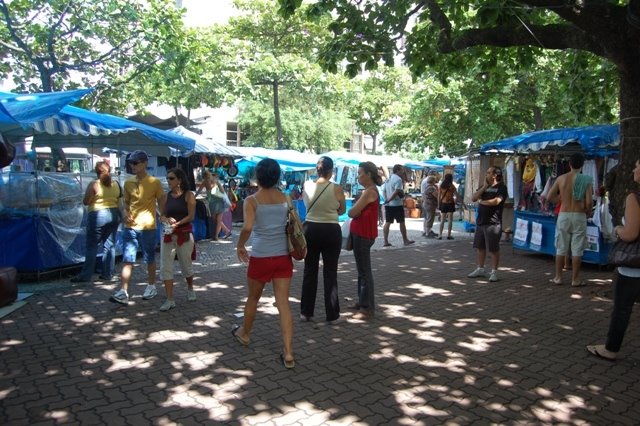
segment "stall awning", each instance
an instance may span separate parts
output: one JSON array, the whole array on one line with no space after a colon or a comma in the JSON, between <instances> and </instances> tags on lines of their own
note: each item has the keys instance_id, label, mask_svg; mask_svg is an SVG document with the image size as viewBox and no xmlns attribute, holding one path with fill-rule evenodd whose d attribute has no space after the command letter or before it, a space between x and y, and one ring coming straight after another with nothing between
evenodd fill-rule
<instances>
[{"instance_id":1,"label":"stall awning","mask_svg":"<svg viewBox=\"0 0 640 426\"><path fill-rule=\"evenodd\" d=\"M167 130L169 132L190 138L195 140L195 146L193 151L183 154L190 155L191 153L208 154L212 154L236 158L242 158L243 154L235 148L224 145L205 138L198 134L189 130L182 126L179 126L175 128Z\"/></svg>"},{"instance_id":2,"label":"stall awning","mask_svg":"<svg viewBox=\"0 0 640 426\"><path fill-rule=\"evenodd\" d=\"M34 136L34 146L71 147L78 147L99 146L127 151L142 149L156 155L170 156L170 148L184 152L193 150L196 142L190 138L155 128L147 125L111 115L94 112L71 106L66 106L58 113L46 119L33 123L32 127L39 133Z\"/></svg>"},{"instance_id":3,"label":"stall awning","mask_svg":"<svg viewBox=\"0 0 640 426\"><path fill-rule=\"evenodd\" d=\"M26 94L6 92L0 92L0 123L18 128L20 126L24 128L29 126L33 123L47 118L52 116L59 112L65 106L78 100L91 91L91 89L82 89L69 91Z\"/></svg>"},{"instance_id":4,"label":"stall awning","mask_svg":"<svg viewBox=\"0 0 640 426\"><path fill-rule=\"evenodd\" d=\"M570 143L579 143L583 151L590 154L595 154L599 151L606 150L617 147L620 141L619 134L619 125L599 125L570 128L546 130L531 132L482 145L480 149L480 153L495 152L522 152L539 151L556 147L562 147Z\"/></svg>"},{"instance_id":5,"label":"stall awning","mask_svg":"<svg viewBox=\"0 0 640 426\"><path fill-rule=\"evenodd\" d=\"M314 154L304 154L294 150L276 150L259 147L238 147L237 149L245 158L243 159L256 164L264 158L270 158L278 162L283 172L298 171L302 171L311 169L315 169L317 163L318 155Z\"/></svg>"}]
</instances>

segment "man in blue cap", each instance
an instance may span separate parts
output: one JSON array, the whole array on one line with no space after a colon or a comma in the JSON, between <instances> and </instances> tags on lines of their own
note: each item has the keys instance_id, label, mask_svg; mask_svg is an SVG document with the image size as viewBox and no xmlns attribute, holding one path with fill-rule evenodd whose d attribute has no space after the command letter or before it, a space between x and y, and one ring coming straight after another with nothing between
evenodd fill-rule
<instances>
[{"instance_id":1,"label":"man in blue cap","mask_svg":"<svg viewBox=\"0 0 640 426\"><path fill-rule=\"evenodd\" d=\"M156 213L162 202L164 194L160 181L156 178L147 174L148 155L144 151L136 150L130 154L127 160L134 175L124 183L124 203L123 222L124 226L123 243L123 265L121 275L121 288L112 295L110 299L114 303L129 304L128 287L131 276L133 265L135 263L138 249L141 249L143 256L143 262L147 264L148 276L148 282L143 295L143 299L151 299L157 295L155 284L156 276L155 249L157 244L156 227Z\"/></svg>"}]
</instances>

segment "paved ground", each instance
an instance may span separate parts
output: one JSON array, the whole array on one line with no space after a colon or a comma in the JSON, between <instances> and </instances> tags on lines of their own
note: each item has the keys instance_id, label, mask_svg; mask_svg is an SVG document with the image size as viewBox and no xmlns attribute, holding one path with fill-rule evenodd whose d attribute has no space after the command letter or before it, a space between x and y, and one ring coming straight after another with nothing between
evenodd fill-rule
<instances>
[{"instance_id":1,"label":"paved ground","mask_svg":"<svg viewBox=\"0 0 640 426\"><path fill-rule=\"evenodd\" d=\"M236 266L232 242L199 242L201 264L197 268L197 302L187 302L184 286L177 287L177 308L167 313L157 311L162 297L143 302L141 285L133 286L133 302L126 308L106 302L115 284L104 283L74 287L65 280L21 287L36 292L24 307L0 320L0 425L71 424L236 424L240 425L391 424L637 424L640 417L640 321L635 311L619 361L610 363L589 357L583 346L604 339L611 305L608 297L612 273L586 265L584 275L589 285L579 289L548 284L553 265L551 257L513 253L509 244L503 244L503 266L499 282L465 278L475 264L469 235L456 231L454 241L426 240L420 236L419 221L410 221L411 236L419 243L401 248L396 224L392 229L394 248L382 248L379 239L373 253L378 316L368 323L350 320L337 326L325 326L321 291L316 306L317 324L295 323L296 369L286 371L277 360L281 347L277 314L270 289L265 292L250 347L240 346L229 334L242 309L245 295L245 266ZM343 252L339 272L341 298L355 296L355 268L352 253ZM302 263L298 263L291 294L291 308L298 314Z\"/></svg>"}]
</instances>

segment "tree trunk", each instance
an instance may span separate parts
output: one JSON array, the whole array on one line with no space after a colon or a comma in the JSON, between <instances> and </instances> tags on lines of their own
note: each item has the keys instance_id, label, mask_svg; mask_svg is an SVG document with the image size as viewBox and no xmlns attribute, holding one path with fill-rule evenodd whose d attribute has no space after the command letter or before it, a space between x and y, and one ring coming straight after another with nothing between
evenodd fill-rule
<instances>
[{"instance_id":1,"label":"tree trunk","mask_svg":"<svg viewBox=\"0 0 640 426\"><path fill-rule=\"evenodd\" d=\"M272 84L273 88L274 98L274 111L275 121L277 136L277 149L284 149L284 148L281 119L280 115L279 104L279 83L276 79Z\"/></svg>"},{"instance_id":2,"label":"tree trunk","mask_svg":"<svg viewBox=\"0 0 640 426\"><path fill-rule=\"evenodd\" d=\"M373 137L372 138L372 154L375 155L377 150L377 134L373 134L369 136Z\"/></svg>"},{"instance_id":3,"label":"tree trunk","mask_svg":"<svg viewBox=\"0 0 640 426\"><path fill-rule=\"evenodd\" d=\"M534 105L533 107L534 127L535 125L534 130L544 130L543 123L542 111L538 106Z\"/></svg>"},{"instance_id":4,"label":"tree trunk","mask_svg":"<svg viewBox=\"0 0 640 426\"><path fill-rule=\"evenodd\" d=\"M610 198L610 202L615 224L620 224L624 211L624 200L630 190L638 190L638 186L633 182L633 171L636 161L640 160L640 80L638 76L640 72L640 55L634 55L633 60L629 60L624 69L619 69L620 93L619 97L620 109L620 161L615 174L615 181Z\"/></svg>"}]
</instances>

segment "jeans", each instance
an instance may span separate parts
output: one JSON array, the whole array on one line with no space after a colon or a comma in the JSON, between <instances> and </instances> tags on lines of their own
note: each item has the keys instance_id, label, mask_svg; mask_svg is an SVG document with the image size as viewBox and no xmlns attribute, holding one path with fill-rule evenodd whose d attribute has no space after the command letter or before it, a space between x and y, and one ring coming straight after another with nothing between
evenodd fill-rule
<instances>
[{"instance_id":1,"label":"jeans","mask_svg":"<svg viewBox=\"0 0 640 426\"><path fill-rule=\"evenodd\" d=\"M376 240L363 238L351 233L353 241L353 251L357 269L358 277L358 301L361 310L365 310L371 313L375 312L374 291L374 283L371 262L370 250Z\"/></svg>"},{"instance_id":2,"label":"jeans","mask_svg":"<svg viewBox=\"0 0 640 426\"><path fill-rule=\"evenodd\" d=\"M336 320L340 314L337 275L338 262L341 250L342 235L339 224L326 223L305 222L304 227L305 236L307 241L307 254L305 258L301 300L301 314L311 318L314 314L314 310L317 292L320 254L322 255L323 263L324 295L326 321Z\"/></svg>"},{"instance_id":3,"label":"jeans","mask_svg":"<svg viewBox=\"0 0 640 426\"><path fill-rule=\"evenodd\" d=\"M628 326L634 303L640 296L640 278L626 276L620 274L616 271L614 283L614 288L613 299L614 303L606 343L606 349L613 352L617 352L620 350L625 333Z\"/></svg>"},{"instance_id":4,"label":"jeans","mask_svg":"<svg viewBox=\"0 0 640 426\"><path fill-rule=\"evenodd\" d=\"M102 243L102 267L101 272L103 276L110 279L115 268L115 248L116 234L120 221L120 213L118 208L110 208L89 212L86 234L86 245L85 262L78 278L89 280L95 270L96 261L98 246Z\"/></svg>"}]
</instances>

